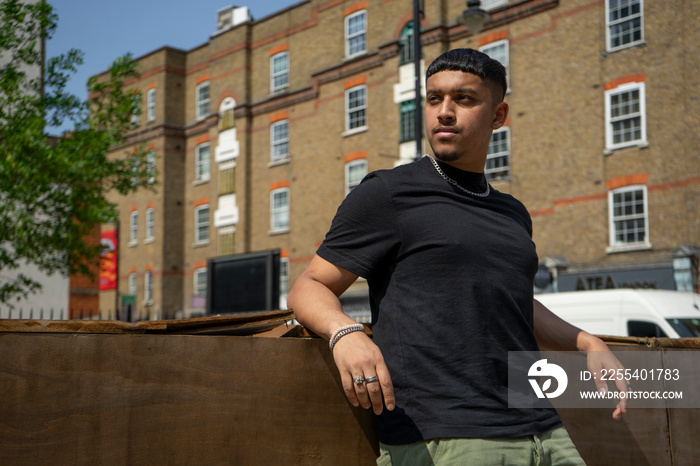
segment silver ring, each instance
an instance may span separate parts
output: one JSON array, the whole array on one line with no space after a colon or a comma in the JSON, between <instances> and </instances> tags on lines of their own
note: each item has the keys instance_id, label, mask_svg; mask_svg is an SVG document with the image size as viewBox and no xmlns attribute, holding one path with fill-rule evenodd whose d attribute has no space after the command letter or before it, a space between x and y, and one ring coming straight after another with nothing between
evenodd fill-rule
<instances>
[{"instance_id":1,"label":"silver ring","mask_svg":"<svg viewBox=\"0 0 700 466\"><path fill-rule=\"evenodd\" d=\"M362 385L362 384L365 380L363 376L359 375L358 375L354 377L354 383L358 385Z\"/></svg>"},{"instance_id":2,"label":"silver ring","mask_svg":"<svg viewBox=\"0 0 700 466\"><path fill-rule=\"evenodd\" d=\"M365 384L366 383L369 383L374 382L378 380L378 377L376 375L364 379Z\"/></svg>"}]
</instances>

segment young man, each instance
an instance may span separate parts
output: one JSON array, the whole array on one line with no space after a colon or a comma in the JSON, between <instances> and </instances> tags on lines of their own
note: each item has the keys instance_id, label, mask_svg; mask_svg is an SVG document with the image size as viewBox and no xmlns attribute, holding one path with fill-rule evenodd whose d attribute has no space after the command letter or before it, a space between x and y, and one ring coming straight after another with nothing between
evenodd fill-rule
<instances>
[{"instance_id":1,"label":"young man","mask_svg":"<svg viewBox=\"0 0 700 466\"><path fill-rule=\"evenodd\" d=\"M292 288L287 301L301 324L329 340L347 398L354 406L373 407L382 454L377 464L528 464L536 456L549 464L583 464L554 409L508 409L507 392L507 351L538 351L538 344L549 349L587 351L589 368L622 368L602 341L562 321L533 299L533 282L538 263L529 214L519 200L490 188L483 173L491 134L505 123L508 113L505 70L500 63L472 49L456 49L439 56L426 71L425 129L434 154L411 164L369 174L340 206L322 246ZM373 324L373 340L365 336L342 311L338 298L360 275L368 280ZM618 418L626 409L622 402L612 416Z\"/></svg>"}]
</instances>

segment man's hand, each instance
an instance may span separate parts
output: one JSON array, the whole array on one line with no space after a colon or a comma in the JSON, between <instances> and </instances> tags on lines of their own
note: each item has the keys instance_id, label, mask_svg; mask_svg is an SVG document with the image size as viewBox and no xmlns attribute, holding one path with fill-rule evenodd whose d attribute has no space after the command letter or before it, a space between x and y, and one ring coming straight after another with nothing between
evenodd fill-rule
<instances>
[{"instance_id":1,"label":"man's hand","mask_svg":"<svg viewBox=\"0 0 700 466\"><path fill-rule=\"evenodd\" d=\"M609 349L605 343L596 337L588 335L589 339L586 350L587 366L591 374L597 374L594 378L597 389L600 392L607 393L608 389L607 380L601 380L601 375L604 371L608 373L612 372L616 373L621 369L624 374L624 367ZM627 410L627 398L621 398L612 415L615 420L620 420L622 416ZM615 378L615 385L620 392L628 392L630 387L626 380Z\"/></svg>"},{"instance_id":2,"label":"man's hand","mask_svg":"<svg viewBox=\"0 0 700 466\"><path fill-rule=\"evenodd\" d=\"M289 294L287 304L294 310L297 320L309 329L328 340L337 329L356 323L343 312L338 297L353 283L357 280L358 276L347 270L335 265L316 255L307 268L296 281ZM395 408L395 399L390 375L380 350L374 342L363 332L350 332L337 340L332 350L333 356L341 377L343 388L348 399L353 406L362 406L367 409L371 407L377 415L383 411L383 401L389 411ZM376 377L376 381L364 382L366 378ZM362 382L358 384L353 381L358 375Z\"/></svg>"},{"instance_id":3,"label":"man's hand","mask_svg":"<svg viewBox=\"0 0 700 466\"><path fill-rule=\"evenodd\" d=\"M390 412L395 406L395 402L391 378L380 350L364 332L352 332L340 338L333 348L333 356L341 377L343 388L348 399L353 406L361 406L366 409L372 408L375 414L381 414L384 404ZM354 380L358 375L364 379L376 376L378 380L358 384Z\"/></svg>"},{"instance_id":4,"label":"man's hand","mask_svg":"<svg viewBox=\"0 0 700 466\"><path fill-rule=\"evenodd\" d=\"M554 314L538 301L534 300L534 315L533 313L535 335L541 348L557 351L571 351L578 350L586 353L588 370L593 374L601 374L601 370L605 369L610 371L624 368L602 340L582 330L571 325ZM627 399L622 397L613 414L613 419L618 420L626 413ZM629 390L629 386L625 380L615 380L618 391L625 392ZM599 391L608 390L607 383L596 376L596 386Z\"/></svg>"}]
</instances>

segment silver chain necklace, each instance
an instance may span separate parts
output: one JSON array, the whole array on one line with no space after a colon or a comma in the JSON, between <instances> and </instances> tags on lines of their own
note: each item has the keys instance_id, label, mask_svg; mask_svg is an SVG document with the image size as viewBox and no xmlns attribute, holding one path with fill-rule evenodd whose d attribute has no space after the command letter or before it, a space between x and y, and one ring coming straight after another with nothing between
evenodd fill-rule
<instances>
[{"instance_id":1,"label":"silver chain necklace","mask_svg":"<svg viewBox=\"0 0 700 466\"><path fill-rule=\"evenodd\" d=\"M471 195L479 197L487 197L490 193L490 185L487 181L486 191L482 193L477 193L469 190L465 188L460 185L455 181L446 175L437 162L431 155L427 155L430 159L437 172L447 181L461 190Z\"/></svg>"}]
</instances>

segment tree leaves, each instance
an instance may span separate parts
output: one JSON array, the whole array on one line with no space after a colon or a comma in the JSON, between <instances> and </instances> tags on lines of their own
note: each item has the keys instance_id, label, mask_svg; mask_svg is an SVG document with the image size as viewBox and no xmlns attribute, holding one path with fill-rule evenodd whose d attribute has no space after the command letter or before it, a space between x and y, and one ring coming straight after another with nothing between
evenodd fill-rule
<instances>
[{"instance_id":1,"label":"tree leaves","mask_svg":"<svg viewBox=\"0 0 700 466\"><path fill-rule=\"evenodd\" d=\"M55 31L57 18L47 3L24 4L16 0L2 0L0 7L0 302L7 303L14 298L38 291L40 284L23 274L10 278L3 271L16 269L24 260L49 273L88 273L98 257L100 246L86 243L84 238L101 224L118 218L115 208L103 195L112 190L127 194L141 188L153 189L153 166L149 163L145 146L130 149L115 157L108 157L109 150L125 145L133 114L138 111L139 97L125 88L125 81L139 77L136 64L128 54L115 60L107 72L88 81L89 97L86 102L65 91L66 84L82 61L82 53L76 49L47 60L44 66L40 44ZM75 129L60 137L49 136L44 128L61 126L66 121L73 123Z\"/></svg>"}]
</instances>

